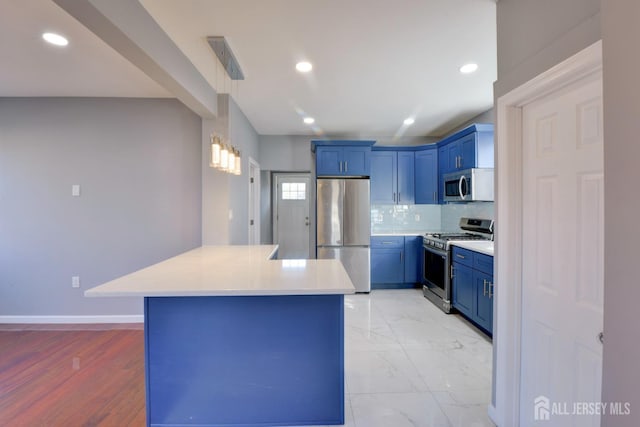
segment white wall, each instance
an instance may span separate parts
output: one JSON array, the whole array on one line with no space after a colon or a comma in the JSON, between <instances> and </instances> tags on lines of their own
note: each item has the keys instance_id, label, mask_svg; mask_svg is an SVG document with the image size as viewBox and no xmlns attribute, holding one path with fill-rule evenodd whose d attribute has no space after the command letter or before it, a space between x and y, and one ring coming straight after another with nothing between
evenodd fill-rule
<instances>
[{"instance_id":1,"label":"white wall","mask_svg":"<svg viewBox=\"0 0 640 427\"><path fill-rule=\"evenodd\" d=\"M84 290L201 245L200 160L201 119L177 100L169 99L61 98L0 98L0 316L17 315L142 315L141 298L84 298ZM81 185L81 197L71 197L71 184ZM81 288L71 288L71 276L80 275Z\"/></svg>"},{"instance_id":2,"label":"white wall","mask_svg":"<svg viewBox=\"0 0 640 427\"><path fill-rule=\"evenodd\" d=\"M261 135L259 138L259 146L260 164L262 170L281 171L293 171L297 172L310 170L311 157L310 142L315 138L311 136L270 135Z\"/></svg>"},{"instance_id":3,"label":"white wall","mask_svg":"<svg viewBox=\"0 0 640 427\"><path fill-rule=\"evenodd\" d=\"M640 52L637 45L640 40L640 2L636 0L603 0L602 7L604 109L605 191L605 264L603 402L630 402L632 412L630 416L605 416L602 425L606 427L634 427L640 425L640 370L637 365L640 358L640 342L638 338L636 314L640 297L639 274L635 263L639 252L637 243L640 239L640 228L637 220L640 216L640 200L637 196L636 183L640 182L640 169L637 164L640 157L640 145L637 140L640 133L640 87L638 76L640 65Z\"/></svg>"}]
</instances>

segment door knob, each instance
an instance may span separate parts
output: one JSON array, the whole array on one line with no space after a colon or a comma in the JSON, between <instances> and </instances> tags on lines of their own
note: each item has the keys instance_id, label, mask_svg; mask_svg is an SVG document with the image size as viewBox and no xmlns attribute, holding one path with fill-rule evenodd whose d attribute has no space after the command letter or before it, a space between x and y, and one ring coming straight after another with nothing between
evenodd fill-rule
<instances>
[{"instance_id":1,"label":"door knob","mask_svg":"<svg viewBox=\"0 0 640 427\"><path fill-rule=\"evenodd\" d=\"M604 343L604 336L603 332L600 332L597 336L598 341L602 344Z\"/></svg>"}]
</instances>

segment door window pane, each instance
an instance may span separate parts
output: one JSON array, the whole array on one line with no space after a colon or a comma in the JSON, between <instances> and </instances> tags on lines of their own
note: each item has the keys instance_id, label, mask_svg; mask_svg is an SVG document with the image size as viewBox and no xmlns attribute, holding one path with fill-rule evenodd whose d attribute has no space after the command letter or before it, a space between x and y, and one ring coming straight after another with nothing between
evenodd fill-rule
<instances>
[{"instance_id":1,"label":"door window pane","mask_svg":"<svg viewBox=\"0 0 640 427\"><path fill-rule=\"evenodd\" d=\"M306 183L302 182L300 183L282 183L282 187L281 196L282 200L306 200Z\"/></svg>"}]
</instances>

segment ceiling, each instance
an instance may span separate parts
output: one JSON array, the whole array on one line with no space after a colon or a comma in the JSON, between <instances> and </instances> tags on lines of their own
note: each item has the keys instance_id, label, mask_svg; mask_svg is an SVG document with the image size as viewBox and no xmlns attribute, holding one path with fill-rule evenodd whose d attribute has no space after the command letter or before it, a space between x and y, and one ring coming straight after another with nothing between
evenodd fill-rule
<instances>
[{"instance_id":1,"label":"ceiling","mask_svg":"<svg viewBox=\"0 0 640 427\"><path fill-rule=\"evenodd\" d=\"M496 64L495 0L139 0L148 12L217 92L230 93L259 134L271 135L440 136L476 115L492 107ZM8 59L0 70L0 96L96 96L165 97L173 95L130 63L50 0L0 0L0 38L0 57ZM245 80L231 83L207 43L206 36L225 36L245 75ZM39 36L46 30L58 31L69 37L70 45L64 49L47 46ZM295 63L304 59L313 63L314 69L307 75L295 71ZM478 63L478 72L468 75L459 74L458 67L469 62ZM316 120L312 127L303 123L302 116L313 116ZM409 116L415 117L415 124L407 127L401 123Z\"/></svg>"}]
</instances>

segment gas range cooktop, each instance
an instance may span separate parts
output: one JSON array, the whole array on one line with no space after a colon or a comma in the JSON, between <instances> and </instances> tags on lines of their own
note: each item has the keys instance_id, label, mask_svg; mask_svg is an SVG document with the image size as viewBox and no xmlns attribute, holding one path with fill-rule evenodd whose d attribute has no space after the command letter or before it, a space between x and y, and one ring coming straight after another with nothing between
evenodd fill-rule
<instances>
[{"instance_id":1,"label":"gas range cooktop","mask_svg":"<svg viewBox=\"0 0 640 427\"><path fill-rule=\"evenodd\" d=\"M461 218L460 223L460 228L464 230L474 231L475 232L484 234L464 233L454 232L432 233L427 233L423 238L423 242L425 246L441 249L448 249L450 242L457 241L482 240L491 240L493 229L493 220L465 218Z\"/></svg>"}]
</instances>

